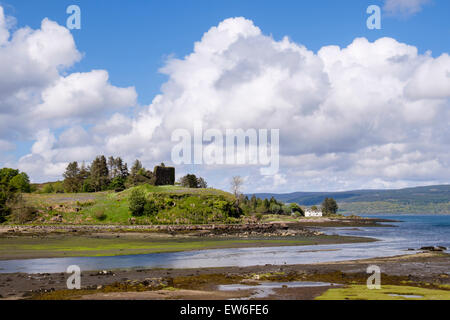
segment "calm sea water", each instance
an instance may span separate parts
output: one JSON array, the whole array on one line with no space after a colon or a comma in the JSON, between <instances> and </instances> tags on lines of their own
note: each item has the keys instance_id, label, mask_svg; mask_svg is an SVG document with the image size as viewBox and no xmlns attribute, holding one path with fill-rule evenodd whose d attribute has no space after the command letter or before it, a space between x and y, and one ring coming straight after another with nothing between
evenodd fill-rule
<instances>
[{"instance_id":1,"label":"calm sea water","mask_svg":"<svg viewBox=\"0 0 450 320\"><path fill-rule=\"evenodd\" d=\"M104 270L134 268L190 268L236 266L247 266L271 264L275 265L292 264L302 264L382 257L415 253L407 250L409 248L417 249L423 246L439 245L450 248L450 215L394 215L385 216L377 215L376 217L399 220L403 222L389 223L395 227L369 228L334 228L322 229L329 234L333 234L374 237L381 241L367 243L328 245L283 247L229 249L221 249L185 252L105 257L85 257L17 260L0 261L0 273L24 272L29 273L44 273L65 272L69 265L78 265L83 270Z\"/></svg>"}]
</instances>

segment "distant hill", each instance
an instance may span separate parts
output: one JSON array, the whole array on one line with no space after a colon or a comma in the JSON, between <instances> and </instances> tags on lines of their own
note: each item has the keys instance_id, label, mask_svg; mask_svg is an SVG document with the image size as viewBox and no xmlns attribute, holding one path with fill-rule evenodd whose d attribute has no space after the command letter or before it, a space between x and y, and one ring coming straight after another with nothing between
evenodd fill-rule
<instances>
[{"instance_id":1,"label":"distant hill","mask_svg":"<svg viewBox=\"0 0 450 320\"><path fill-rule=\"evenodd\" d=\"M371 190L359 190L339 192L298 192L282 194L264 193L254 194L260 198L269 198L273 196L278 200L290 203L296 203L306 206L318 205L327 197L331 197L337 200L342 212L356 214L387 213L450 213L450 185L439 185L435 186L430 186L399 189Z\"/></svg>"}]
</instances>

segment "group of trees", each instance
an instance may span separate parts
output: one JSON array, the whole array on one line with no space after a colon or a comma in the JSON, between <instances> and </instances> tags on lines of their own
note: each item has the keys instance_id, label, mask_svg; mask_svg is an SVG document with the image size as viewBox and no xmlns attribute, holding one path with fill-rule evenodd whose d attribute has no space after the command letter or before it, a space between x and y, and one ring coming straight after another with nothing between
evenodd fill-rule
<instances>
[{"instance_id":1,"label":"group of trees","mask_svg":"<svg viewBox=\"0 0 450 320\"><path fill-rule=\"evenodd\" d=\"M295 214L299 216L304 216L305 213L302 207L296 203L286 204L280 201L276 200L273 196L269 199L265 199L257 198L254 194L249 200L248 196L243 196L242 194L238 197L240 198L239 203L244 212L249 213L271 214L275 214L288 215ZM338 206L336 201L332 198L326 198L321 205L321 209L324 216L336 214L338 210ZM319 210L316 205L310 208L313 210Z\"/></svg>"},{"instance_id":2,"label":"group of trees","mask_svg":"<svg viewBox=\"0 0 450 320\"><path fill-rule=\"evenodd\" d=\"M284 204L283 202L277 201L273 196L269 199L265 198L266 199L257 198L254 194L250 199L246 196L241 195L239 203L241 207L245 213L275 214L289 215L296 212L300 215L304 215L303 209L298 205L294 203L290 204Z\"/></svg>"},{"instance_id":3,"label":"group of trees","mask_svg":"<svg viewBox=\"0 0 450 320\"><path fill-rule=\"evenodd\" d=\"M24 193L31 192L31 187L28 175L25 173L15 169L6 168L2 168L0 171L0 223L4 222L6 218L11 212L15 205L19 202L20 198L20 193Z\"/></svg>"},{"instance_id":4,"label":"group of trees","mask_svg":"<svg viewBox=\"0 0 450 320\"><path fill-rule=\"evenodd\" d=\"M77 161L69 163L63 175L64 179L63 184L63 191L68 192L95 192L107 190L112 190L121 191L128 187L134 186L145 183L154 184L155 178L152 172L143 167L142 163L137 159L129 171L128 166L120 157L115 158L111 156L107 159L103 154L95 158L91 164L86 166L83 162L80 167ZM51 191L59 192L53 186Z\"/></svg>"},{"instance_id":5,"label":"group of trees","mask_svg":"<svg viewBox=\"0 0 450 320\"><path fill-rule=\"evenodd\" d=\"M197 177L196 175L192 174L188 174L180 178L180 185L187 188L207 188L207 182L201 177Z\"/></svg>"},{"instance_id":6,"label":"group of trees","mask_svg":"<svg viewBox=\"0 0 450 320\"><path fill-rule=\"evenodd\" d=\"M124 189L126 180L129 175L127 164L119 157L115 158L110 156L107 160L103 155L95 158L91 164L87 166L83 163L79 166L78 162L70 162L63 175L64 179L63 183L64 191L69 192L94 192L113 189Z\"/></svg>"}]
</instances>

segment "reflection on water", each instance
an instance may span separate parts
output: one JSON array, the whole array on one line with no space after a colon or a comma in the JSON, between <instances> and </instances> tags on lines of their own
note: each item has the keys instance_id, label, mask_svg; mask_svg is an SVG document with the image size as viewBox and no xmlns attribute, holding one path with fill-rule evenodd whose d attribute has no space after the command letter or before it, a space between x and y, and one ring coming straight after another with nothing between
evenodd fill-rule
<instances>
[{"instance_id":1,"label":"reflection on water","mask_svg":"<svg viewBox=\"0 0 450 320\"><path fill-rule=\"evenodd\" d=\"M393 216L385 217L405 221L401 223L395 223L396 227L370 228L360 228L356 230L352 228L328 228L325 232L345 235L373 237L382 240L377 242L327 245L256 248L223 249L170 253L163 253L106 257L82 257L18 260L0 261L0 273L24 272L29 273L44 273L65 272L68 265L78 265L83 270L96 270L134 268L188 268L265 265L304 264L382 257L414 253L414 251L405 251L409 248L419 248L423 246L436 245L450 247L450 216Z\"/></svg>"},{"instance_id":2,"label":"reflection on water","mask_svg":"<svg viewBox=\"0 0 450 320\"><path fill-rule=\"evenodd\" d=\"M334 284L329 283L317 282L308 282L304 281L302 282L265 282L255 285L236 284L222 285L218 285L218 290L223 291L238 291L242 290L246 291L249 290L253 293L249 296L241 300L253 299L257 299L266 298L275 293L274 289L287 288L312 287L330 286Z\"/></svg>"}]
</instances>

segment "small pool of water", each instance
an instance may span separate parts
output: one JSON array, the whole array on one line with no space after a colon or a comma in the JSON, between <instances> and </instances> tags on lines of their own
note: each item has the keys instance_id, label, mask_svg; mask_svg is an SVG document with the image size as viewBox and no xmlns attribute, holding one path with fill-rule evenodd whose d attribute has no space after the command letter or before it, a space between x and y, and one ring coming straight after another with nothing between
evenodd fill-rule
<instances>
[{"instance_id":1,"label":"small pool of water","mask_svg":"<svg viewBox=\"0 0 450 320\"><path fill-rule=\"evenodd\" d=\"M396 297L411 298L417 298L419 299L424 297L420 295L409 295L393 294L389 294L389 296Z\"/></svg>"},{"instance_id":2,"label":"small pool of water","mask_svg":"<svg viewBox=\"0 0 450 320\"><path fill-rule=\"evenodd\" d=\"M302 282L264 282L259 284L253 285L239 284L219 285L217 290L224 291L239 291L243 290L246 291L250 290L253 293L248 297L242 299L242 300L266 298L275 293L274 289L288 288L311 287L316 287L329 286L334 285L330 283L318 282L308 282L304 281Z\"/></svg>"}]
</instances>

